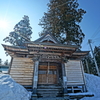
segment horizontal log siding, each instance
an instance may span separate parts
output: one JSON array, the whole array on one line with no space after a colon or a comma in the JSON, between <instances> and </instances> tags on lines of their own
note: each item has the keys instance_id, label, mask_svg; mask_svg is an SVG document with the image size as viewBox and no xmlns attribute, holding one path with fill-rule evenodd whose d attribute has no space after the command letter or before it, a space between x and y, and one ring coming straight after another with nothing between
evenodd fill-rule
<instances>
[{"instance_id":1,"label":"horizontal log siding","mask_svg":"<svg viewBox=\"0 0 100 100\"><path fill-rule=\"evenodd\" d=\"M10 72L11 77L18 83L22 85L32 85L33 75L34 67L33 69L34 64L32 60L28 58L24 58L16 57L17 58L13 58L12 64Z\"/></svg>"},{"instance_id":2,"label":"horizontal log siding","mask_svg":"<svg viewBox=\"0 0 100 100\"><path fill-rule=\"evenodd\" d=\"M65 62L65 67L67 79L67 85L83 85L84 83L83 79L82 68L81 64L79 60L69 60L66 64Z\"/></svg>"}]
</instances>

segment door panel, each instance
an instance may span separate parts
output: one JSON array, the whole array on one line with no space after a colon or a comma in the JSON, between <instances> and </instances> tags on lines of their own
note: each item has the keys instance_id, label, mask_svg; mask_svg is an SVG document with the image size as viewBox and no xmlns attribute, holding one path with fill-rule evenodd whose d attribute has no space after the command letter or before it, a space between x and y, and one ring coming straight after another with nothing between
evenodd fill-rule
<instances>
[{"instance_id":1,"label":"door panel","mask_svg":"<svg viewBox=\"0 0 100 100\"><path fill-rule=\"evenodd\" d=\"M48 84L56 84L57 82L57 76L55 75L48 75Z\"/></svg>"},{"instance_id":2,"label":"door panel","mask_svg":"<svg viewBox=\"0 0 100 100\"><path fill-rule=\"evenodd\" d=\"M47 74L45 73L47 73L46 69L42 70L44 69L40 70L39 69L38 81L39 84L43 84L47 83L47 78L46 80Z\"/></svg>"},{"instance_id":3,"label":"door panel","mask_svg":"<svg viewBox=\"0 0 100 100\"><path fill-rule=\"evenodd\" d=\"M51 66L49 62L49 65L48 63L44 65L39 65L39 73L38 77L39 75L38 80L38 84L56 84L57 82L57 66Z\"/></svg>"}]
</instances>

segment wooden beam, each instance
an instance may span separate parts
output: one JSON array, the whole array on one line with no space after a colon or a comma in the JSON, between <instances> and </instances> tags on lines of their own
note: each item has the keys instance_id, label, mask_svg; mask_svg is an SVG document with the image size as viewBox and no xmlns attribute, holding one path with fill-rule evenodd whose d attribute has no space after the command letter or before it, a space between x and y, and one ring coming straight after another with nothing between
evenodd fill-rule
<instances>
[{"instance_id":1,"label":"wooden beam","mask_svg":"<svg viewBox=\"0 0 100 100\"><path fill-rule=\"evenodd\" d=\"M41 48L37 47L39 48L35 47L33 48L29 48L29 51L46 51L51 52L49 51L62 52L73 52L75 50L69 49L62 48L64 49L56 48Z\"/></svg>"},{"instance_id":2,"label":"wooden beam","mask_svg":"<svg viewBox=\"0 0 100 100\"><path fill-rule=\"evenodd\" d=\"M77 46L69 45L56 44L38 44L34 43L36 44L28 44L28 47L43 47L56 48L63 48L72 49L74 50L80 47Z\"/></svg>"},{"instance_id":3,"label":"wooden beam","mask_svg":"<svg viewBox=\"0 0 100 100\"><path fill-rule=\"evenodd\" d=\"M61 53L55 53L43 52L38 52L40 53L36 52L29 52L29 54L45 54L56 55L61 55Z\"/></svg>"}]
</instances>

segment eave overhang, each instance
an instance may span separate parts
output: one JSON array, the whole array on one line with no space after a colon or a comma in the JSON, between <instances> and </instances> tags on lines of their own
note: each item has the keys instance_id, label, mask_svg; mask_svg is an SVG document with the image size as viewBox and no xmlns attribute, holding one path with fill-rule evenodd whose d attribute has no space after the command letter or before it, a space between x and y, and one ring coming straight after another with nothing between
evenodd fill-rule
<instances>
[{"instance_id":1,"label":"eave overhang","mask_svg":"<svg viewBox=\"0 0 100 100\"><path fill-rule=\"evenodd\" d=\"M90 52L88 51L77 51L75 50L79 47L78 46L68 45L57 44L47 43L49 44L45 43L28 43L27 42L26 47L18 46L11 46L2 44L2 45L7 53L12 56L16 55L20 56L22 55L27 56L31 56L32 58L32 55L38 55L36 54L41 55L54 55L65 56L71 58L81 58L85 56Z\"/></svg>"},{"instance_id":2,"label":"eave overhang","mask_svg":"<svg viewBox=\"0 0 100 100\"><path fill-rule=\"evenodd\" d=\"M2 44L2 45L6 51L7 50L17 51L21 51L24 52L22 51L27 52L28 51L26 47L18 46L11 46Z\"/></svg>"},{"instance_id":3,"label":"eave overhang","mask_svg":"<svg viewBox=\"0 0 100 100\"><path fill-rule=\"evenodd\" d=\"M45 43L30 43L26 44L26 47L16 46L10 46L2 44L3 48L4 46L5 51L6 51L11 54L11 53L14 54L30 54L28 55L37 54L45 54L56 55L60 55L71 56L73 52L75 52L78 47L76 46L71 46L58 44L47 43L49 44Z\"/></svg>"},{"instance_id":4,"label":"eave overhang","mask_svg":"<svg viewBox=\"0 0 100 100\"><path fill-rule=\"evenodd\" d=\"M87 54L91 51L77 51L73 53L72 56L74 58L83 58L87 55L89 55Z\"/></svg>"},{"instance_id":5,"label":"eave overhang","mask_svg":"<svg viewBox=\"0 0 100 100\"><path fill-rule=\"evenodd\" d=\"M2 44L2 46L3 46L5 51L11 56L18 54L25 54L23 55L28 54L28 49L26 47L18 46L11 46Z\"/></svg>"}]
</instances>

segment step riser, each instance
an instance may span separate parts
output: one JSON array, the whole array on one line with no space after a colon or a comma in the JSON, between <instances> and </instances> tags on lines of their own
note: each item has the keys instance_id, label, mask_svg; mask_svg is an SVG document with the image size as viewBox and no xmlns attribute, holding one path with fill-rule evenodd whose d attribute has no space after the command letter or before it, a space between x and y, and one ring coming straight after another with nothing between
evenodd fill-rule
<instances>
[{"instance_id":1,"label":"step riser","mask_svg":"<svg viewBox=\"0 0 100 100\"><path fill-rule=\"evenodd\" d=\"M62 97L64 95L62 94L38 94L38 97Z\"/></svg>"},{"instance_id":2,"label":"step riser","mask_svg":"<svg viewBox=\"0 0 100 100\"><path fill-rule=\"evenodd\" d=\"M38 89L61 89L61 87L38 87Z\"/></svg>"},{"instance_id":3,"label":"step riser","mask_svg":"<svg viewBox=\"0 0 100 100\"><path fill-rule=\"evenodd\" d=\"M37 90L38 93L62 93L62 90Z\"/></svg>"},{"instance_id":4,"label":"step riser","mask_svg":"<svg viewBox=\"0 0 100 100\"><path fill-rule=\"evenodd\" d=\"M45 86L38 86L37 93L39 98L40 97L61 97L62 95L62 87L60 86L47 86L43 85Z\"/></svg>"}]
</instances>

